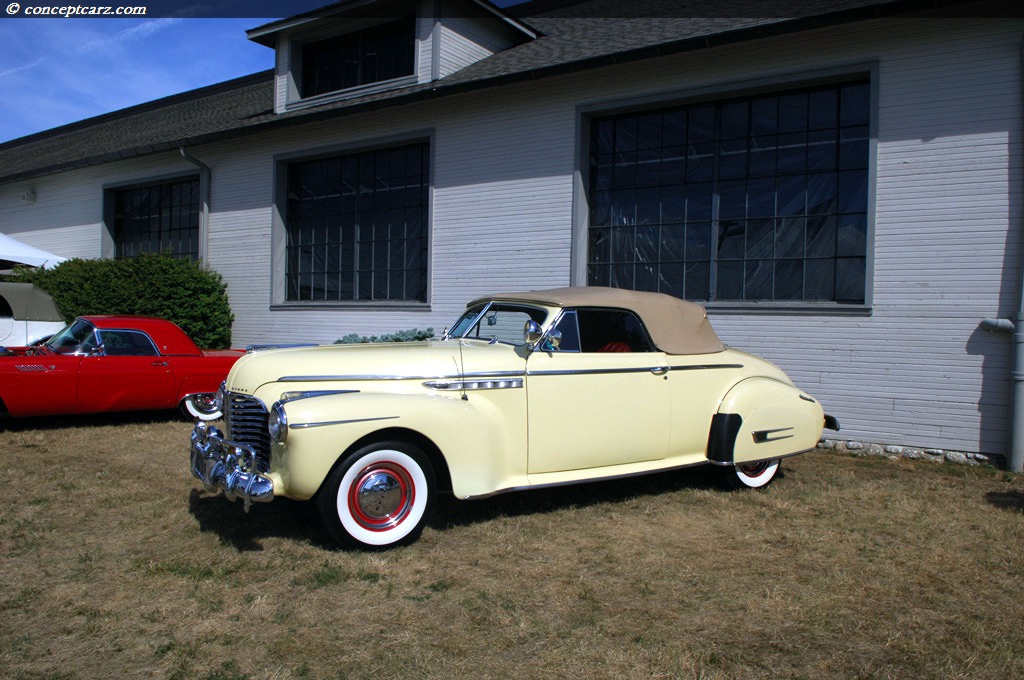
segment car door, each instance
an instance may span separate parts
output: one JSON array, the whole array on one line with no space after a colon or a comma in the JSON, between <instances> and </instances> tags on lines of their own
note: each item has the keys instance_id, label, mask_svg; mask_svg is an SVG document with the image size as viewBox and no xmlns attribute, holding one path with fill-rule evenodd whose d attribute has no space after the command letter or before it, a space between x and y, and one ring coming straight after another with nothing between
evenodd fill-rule
<instances>
[{"instance_id":1,"label":"car door","mask_svg":"<svg viewBox=\"0 0 1024 680\"><path fill-rule=\"evenodd\" d=\"M80 370L78 390L79 411L87 412L163 409L175 406L176 393L170 358L159 355L154 344L146 334L136 330L104 330L100 330L101 353L83 357Z\"/></svg>"},{"instance_id":2,"label":"car door","mask_svg":"<svg viewBox=\"0 0 1024 680\"><path fill-rule=\"evenodd\" d=\"M546 343L531 354L527 363L527 384L530 474L563 472L659 460L667 456L670 400L666 356L654 348L636 314L625 310L581 309L565 311L556 326L563 340L557 349Z\"/></svg>"}]
</instances>

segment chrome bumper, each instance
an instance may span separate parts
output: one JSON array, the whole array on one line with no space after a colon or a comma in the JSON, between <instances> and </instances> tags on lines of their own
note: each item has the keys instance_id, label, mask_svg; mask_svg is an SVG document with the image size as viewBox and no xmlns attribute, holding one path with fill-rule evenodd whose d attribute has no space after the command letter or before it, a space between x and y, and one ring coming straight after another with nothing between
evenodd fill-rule
<instances>
[{"instance_id":1,"label":"chrome bumper","mask_svg":"<svg viewBox=\"0 0 1024 680\"><path fill-rule=\"evenodd\" d=\"M190 468L193 475L202 482L208 491L222 491L229 500L242 499L246 513L252 503L270 502L273 498L273 481L256 470L256 455L254 449L249 445L226 440L220 430L201 420L195 426L191 435L190 458Z\"/></svg>"}]
</instances>

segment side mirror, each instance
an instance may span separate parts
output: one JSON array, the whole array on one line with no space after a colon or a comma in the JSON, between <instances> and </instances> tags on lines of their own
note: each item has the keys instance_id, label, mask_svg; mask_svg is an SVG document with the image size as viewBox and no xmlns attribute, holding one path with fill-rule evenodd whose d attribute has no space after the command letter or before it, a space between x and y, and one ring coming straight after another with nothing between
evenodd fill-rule
<instances>
[{"instance_id":1,"label":"side mirror","mask_svg":"<svg viewBox=\"0 0 1024 680\"><path fill-rule=\"evenodd\" d=\"M543 335L542 328L537 322L531 320L526 322L523 332L523 338L525 343L532 347L538 343Z\"/></svg>"}]
</instances>

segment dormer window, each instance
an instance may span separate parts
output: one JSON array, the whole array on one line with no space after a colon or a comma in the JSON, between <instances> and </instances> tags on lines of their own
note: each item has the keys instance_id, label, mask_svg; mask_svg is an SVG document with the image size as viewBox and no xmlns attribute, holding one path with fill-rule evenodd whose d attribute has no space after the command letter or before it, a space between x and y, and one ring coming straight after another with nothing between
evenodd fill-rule
<instances>
[{"instance_id":1,"label":"dormer window","mask_svg":"<svg viewBox=\"0 0 1024 680\"><path fill-rule=\"evenodd\" d=\"M414 75L415 65L415 19L411 17L373 26L357 31L306 44L301 47L302 61L300 90L303 99L332 92L364 86Z\"/></svg>"}]
</instances>

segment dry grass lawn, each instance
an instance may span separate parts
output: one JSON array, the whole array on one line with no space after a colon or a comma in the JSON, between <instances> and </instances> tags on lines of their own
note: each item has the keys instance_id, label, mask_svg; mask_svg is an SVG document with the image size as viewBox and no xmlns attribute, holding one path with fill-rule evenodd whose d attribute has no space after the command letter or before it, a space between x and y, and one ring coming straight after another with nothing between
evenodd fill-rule
<instances>
[{"instance_id":1,"label":"dry grass lawn","mask_svg":"<svg viewBox=\"0 0 1024 680\"><path fill-rule=\"evenodd\" d=\"M1024 478L991 469L855 458L818 452L784 462L784 475L766 492L720 493L701 470L464 502L445 500L418 544L379 554L334 551L310 506L279 500L244 514L241 506L203 492L185 470L189 424L164 418L107 418L0 423L0 678L437 678L1024 678Z\"/></svg>"}]
</instances>

